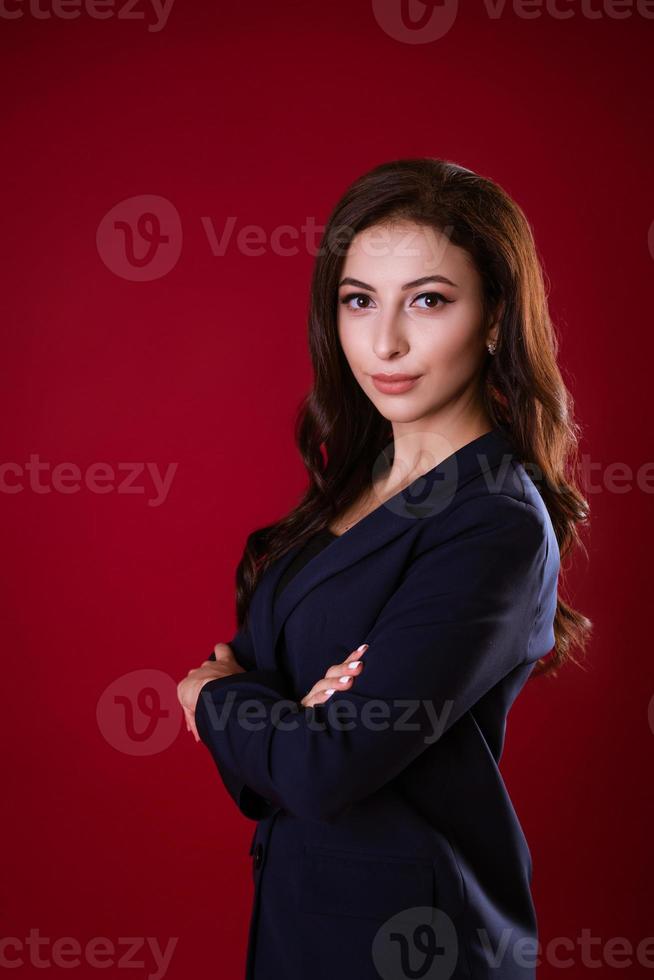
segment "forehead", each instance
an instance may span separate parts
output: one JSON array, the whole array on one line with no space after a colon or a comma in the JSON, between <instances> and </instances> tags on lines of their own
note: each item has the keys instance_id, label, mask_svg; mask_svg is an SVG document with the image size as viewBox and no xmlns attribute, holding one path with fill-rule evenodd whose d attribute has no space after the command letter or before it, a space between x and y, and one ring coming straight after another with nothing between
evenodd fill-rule
<instances>
[{"instance_id":1,"label":"forehead","mask_svg":"<svg viewBox=\"0 0 654 980\"><path fill-rule=\"evenodd\" d=\"M429 274L440 273L456 282L476 276L476 269L468 252L451 242L446 230L440 230L433 227L409 222L396 222L374 225L356 234L347 250L342 269L342 275L362 279L374 286L374 279L392 283L403 283Z\"/></svg>"}]
</instances>

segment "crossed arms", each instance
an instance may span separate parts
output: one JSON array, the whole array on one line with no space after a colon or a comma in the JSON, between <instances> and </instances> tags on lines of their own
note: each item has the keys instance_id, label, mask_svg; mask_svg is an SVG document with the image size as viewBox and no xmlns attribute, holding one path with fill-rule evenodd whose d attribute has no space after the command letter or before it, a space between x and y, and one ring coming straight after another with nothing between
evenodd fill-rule
<instances>
[{"instance_id":1,"label":"crossed arms","mask_svg":"<svg viewBox=\"0 0 654 980\"><path fill-rule=\"evenodd\" d=\"M210 751L227 790L246 817L257 821L279 807L297 816L328 821L395 778L508 673L529 658L529 638L538 611L546 547L546 532L537 509L504 495L494 494L460 505L444 524L426 526L419 551L366 636L354 638L355 644L368 643L363 670L349 690L338 690L324 703L305 708L298 703L284 672L258 669L249 631L240 629L229 643L244 672L210 680L202 686L194 714L198 733Z\"/></svg>"}]
</instances>

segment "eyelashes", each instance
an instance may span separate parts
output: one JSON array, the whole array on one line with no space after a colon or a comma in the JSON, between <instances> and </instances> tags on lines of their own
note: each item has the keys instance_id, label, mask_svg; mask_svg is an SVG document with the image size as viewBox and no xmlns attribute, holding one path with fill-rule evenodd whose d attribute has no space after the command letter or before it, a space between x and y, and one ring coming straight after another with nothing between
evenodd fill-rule
<instances>
[{"instance_id":1,"label":"eyelashes","mask_svg":"<svg viewBox=\"0 0 654 980\"><path fill-rule=\"evenodd\" d=\"M422 293L415 297L413 304L418 300L428 297L435 298L441 302L437 305L418 307L426 311L438 310L455 301L448 299L440 293L432 291ZM373 302L369 294L365 293L353 293L355 292L344 295L338 301L352 312L359 310L371 309L371 306L359 307L352 307L349 305L352 300L361 298Z\"/></svg>"}]
</instances>

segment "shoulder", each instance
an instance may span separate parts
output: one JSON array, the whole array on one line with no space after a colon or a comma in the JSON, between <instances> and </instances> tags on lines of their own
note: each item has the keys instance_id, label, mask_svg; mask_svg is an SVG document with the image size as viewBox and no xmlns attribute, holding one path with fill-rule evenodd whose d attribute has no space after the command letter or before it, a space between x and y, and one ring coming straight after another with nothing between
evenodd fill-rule
<instances>
[{"instance_id":1,"label":"shoulder","mask_svg":"<svg viewBox=\"0 0 654 980\"><path fill-rule=\"evenodd\" d=\"M551 521L545 504L536 486L520 463L513 459L504 471L480 475L465 487L461 494L455 494L448 508L421 521L417 537L416 550L419 554L451 542L479 546L484 550L491 547L510 553L533 555L545 548L551 533Z\"/></svg>"}]
</instances>

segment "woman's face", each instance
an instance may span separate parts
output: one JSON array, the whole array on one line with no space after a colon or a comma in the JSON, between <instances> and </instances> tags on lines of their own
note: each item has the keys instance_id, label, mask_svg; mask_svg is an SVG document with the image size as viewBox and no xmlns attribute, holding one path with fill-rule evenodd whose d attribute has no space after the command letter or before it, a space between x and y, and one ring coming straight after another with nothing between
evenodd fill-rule
<instances>
[{"instance_id":1,"label":"woman's face","mask_svg":"<svg viewBox=\"0 0 654 980\"><path fill-rule=\"evenodd\" d=\"M485 344L496 337L496 330L482 328L482 282L467 251L450 243L447 236L427 226L396 222L393 226L379 224L355 235L346 255L338 291L338 331L343 350L356 380L383 416L392 421L413 422L448 408L477 411L476 380L483 358L489 356ZM419 378L407 384L375 384L374 374L401 374Z\"/></svg>"}]
</instances>

